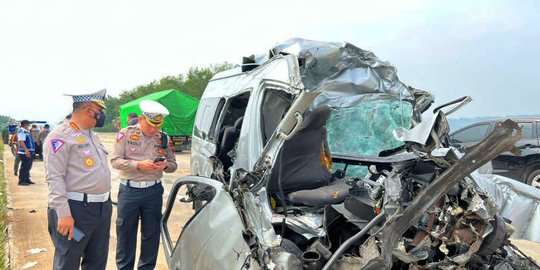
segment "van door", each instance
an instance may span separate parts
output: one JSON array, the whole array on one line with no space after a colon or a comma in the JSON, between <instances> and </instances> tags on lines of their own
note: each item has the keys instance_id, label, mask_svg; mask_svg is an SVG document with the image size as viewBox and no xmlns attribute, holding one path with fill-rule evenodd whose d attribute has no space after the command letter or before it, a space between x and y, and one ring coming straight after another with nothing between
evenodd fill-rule
<instances>
[{"instance_id":1,"label":"van door","mask_svg":"<svg viewBox=\"0 0 540 270\"><path fill-rule=\"evenodd\" d=\"M252 269L245 265L255 266L250 260L250 249L243 238L244 227L240 216L232 199L221 183L212 179L194 176L188 176L177 180L171 189L161 223L161 235L165 256L169 269ZM202 201L201 207L195 211L190 207L193 201Z\"/></svg>"}]
</instances>

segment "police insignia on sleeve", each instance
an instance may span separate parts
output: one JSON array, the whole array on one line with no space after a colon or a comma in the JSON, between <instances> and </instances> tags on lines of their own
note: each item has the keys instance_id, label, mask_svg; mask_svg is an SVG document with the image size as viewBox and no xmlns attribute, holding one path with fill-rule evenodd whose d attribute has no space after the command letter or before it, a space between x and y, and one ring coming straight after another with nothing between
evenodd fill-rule
<instances>
[{"instance_id":1,"label":"police insignia on sleeve","mask_svg":"<svg viewBox=\"0 0 540 270\"><path fill-rule=\"evenodd\" d=\"M116 142L118 142L124 138L125 136L126 135L122 132L118 132L120 133L117 133L116 138Z\"/></svg>"},{"instance_id":2,"label":"police insignia on sleeve","mask_svg":"<svg viewBox=\"0 0 540 270\"><path fill-rule=\"evenodd\" d=\"M89 157L88 157L84 159L85 166L89 168L93 167L95 163L94 161L95 160Z\"/></svg>"},{"instance_id":3,"label":"police insignia on sleeve","mask_svg":"<svg viewBox=\"0 0 540 270\"><path fill-rule=\"evenodd\" d=\"M51 142L51 146L54 153L57 153L60 149L65 143L63 140L57 139L53 139L49 142Z\"/></svg>"}]
</instances>

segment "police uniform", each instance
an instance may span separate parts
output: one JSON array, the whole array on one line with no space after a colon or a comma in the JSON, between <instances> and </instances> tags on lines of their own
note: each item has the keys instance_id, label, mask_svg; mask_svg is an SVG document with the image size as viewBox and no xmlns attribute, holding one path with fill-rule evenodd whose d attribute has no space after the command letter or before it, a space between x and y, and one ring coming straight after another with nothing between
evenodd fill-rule
<instances>
[{"instance_id":1,"label":"police uniform","mask_svg":"<svg viewBox=\"0 0 540 270\"><path fill-rule=\"evenodd\" d=\"M43 144L45 172L48 189L49 206L48 213L48 229L55 247L54 262L54 269L78 269L82 264L82 269L105 269L108 253L112 207L110 199L111 175L107 160L107 152L97 135L91 129L85 130L79 128L73 121L59 125L49 133ZM70 240L57 231L58 218L73 216L75 227L85 235L78 241L74 238ZM74 103L79 102L92 101L105 108L104 102L105 90L93 94L73 96Z\"/></svg>"},{"instance_id":2,"label":"police uniform","mask_svg":"<svg viewBox=\"0 0 540 270\"><path fill-rule=\"evenodd\" d=\"M118 213L116 226L117 232L117 244L116 261L118 269L134 269L137 232L140 217L141 223L141 250L137 269L153 269L156 263L159 246L163 187L161 181L163 171L159 170L153 171L145 171L136 169L138 161L149 160L154 160L158 157L166 157L167 166L164 171L168 173L174 172L177 167L174 150L167 136L160 132L151 137L145 136L141 130L140 124L125 128L118 132L111 161L113 168L118 169L121 180L118 197ZM164 117L168 115L168 110L159 103L152 101L141 101L140 106L143 117L148 124L157 127L161 126Z\"/></svg>"},{"instance_id":3,"label":"police uniform","mask_svg":"<svg viewBox=\"0 0 540 270\"><path fill-rule=\"evenodd\" d=\"M22 127L18 131L17 139L18 143L18 154L21 165L18 177L19 178L18 185L24 185L33 184L30 178L30 171L32 167L34 156L35 158L35 142L29 131ZM30 153L30 157L26 157L25 150L21 145L23 144L27 147L26 148Z\"/></svg>"}]
</instances>

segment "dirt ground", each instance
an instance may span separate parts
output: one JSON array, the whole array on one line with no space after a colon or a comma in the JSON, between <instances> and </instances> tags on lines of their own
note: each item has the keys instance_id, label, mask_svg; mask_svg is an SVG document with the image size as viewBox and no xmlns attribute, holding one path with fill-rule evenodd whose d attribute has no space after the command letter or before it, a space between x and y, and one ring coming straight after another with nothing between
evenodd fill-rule
<instances>
[{"instance_id":1,"label":"dirt ground","mask_svg":"<svg viewBox=\"0 0 540 270\"><path fill-rule=\"evenodd\" d=\"M6 178L8 182L7 188L9 213L8 211L10 240L9 245L10 263L12 269L22 269L26 266L35 265L27 269L52 269L52 261L54 250L47 228L47 187L45 182L43 162L36 159L31 170L31 179L37 184L29 186L17 186L18 177L13 174L14 158L7 146L4 152ZM164 174L164 206L171 188L175 180L182 176L188 175L190 171L189 161L190 152L177 153L178 170L171 174ZM193 211L186 205L175 206L172 219L178 233ZM116 235L115 225L116 219L116 207L113 207L110 244L107 269L116 269L115 261ZM112 151L115 134L104 133L99 136L108 150ZM112 168L112 197L115 202L119 185L118 173ZM156 269L167 269L165 258L161 243ZM45 249L47 250L37 254L30 254L30 249Z\"/></svg>"},{"instance_id":2,"label":"dirt ground","mask_svg":"<svg viewBox=\"0 0 540 270\"><path fill-rule=\"evenodd\" d=\"M10 236L9 249L11 269L22 269L26 266L35 265L27 269L51 269L54 250L47 229L47 189L44 177L43 161L36 161L31 171L31 178L37 184L29 186L17 186L17 177L13 175L13 165L14 159L8 148L3 152L6 169L6 178L8 182L7 188L9 204L9 232ZM168 192L176 179L189 174L190 152L177 153L178 170L172 174L164 174L164 205L168 197ZM175 205L169 227L173 237L178 236L184 224L193 212L188 205ZM116 207L113 208L110 245L107 269L116 269L115 262L116 234L115 233ZM524 240L513 241L525 252L537 260L540 261L540 244ZM113 200L116 200L119 183L118 173L112 169ZM101 134L100 137L107 148L111 151L115 134ZM161 244L156 269L168 269ZM31 254L27 251L38 248L47 250L37 254Z\"/></svg>"}]
</instances>

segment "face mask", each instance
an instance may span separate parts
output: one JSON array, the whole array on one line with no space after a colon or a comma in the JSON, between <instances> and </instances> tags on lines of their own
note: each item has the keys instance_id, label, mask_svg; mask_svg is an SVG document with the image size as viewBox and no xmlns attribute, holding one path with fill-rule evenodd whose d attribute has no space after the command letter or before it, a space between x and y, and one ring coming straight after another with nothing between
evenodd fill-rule
<instances>
[{"instance_id":1,"label":"face mask","mask_svg":"<svg viewBox=\"0 0 540 270\"><path fill-rule=\"evenodd\" d=\"M96 120L96 124L95 127L103 127L105 123L106 116L104 112L100 112L98 115L98 113L94 113L94 119Z\"/></svg>"}]
</instances>

